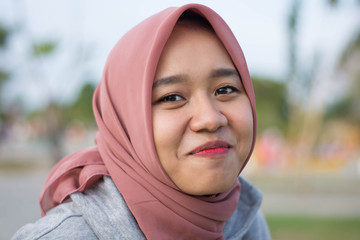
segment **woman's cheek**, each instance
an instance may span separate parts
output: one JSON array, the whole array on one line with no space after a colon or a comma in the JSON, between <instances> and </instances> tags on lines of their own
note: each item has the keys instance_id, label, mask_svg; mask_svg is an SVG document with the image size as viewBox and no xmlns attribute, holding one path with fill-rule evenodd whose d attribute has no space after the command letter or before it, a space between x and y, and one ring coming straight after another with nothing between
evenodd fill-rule
<instances>
[{"instance_id":1,"label":"woman's cheek","mask_svg":"<svg viewBox=\"0 0 360 240\"><path fill-rule=\"evenodd\" d=\"M157 150L159 157L164 156L166 151L168 156L170 153L175 154L181 141L183 137L182 133L184 132L184 115L175 110L154 110L153 113L153 122L154 140Z\"/></svg>"}]
</instances>

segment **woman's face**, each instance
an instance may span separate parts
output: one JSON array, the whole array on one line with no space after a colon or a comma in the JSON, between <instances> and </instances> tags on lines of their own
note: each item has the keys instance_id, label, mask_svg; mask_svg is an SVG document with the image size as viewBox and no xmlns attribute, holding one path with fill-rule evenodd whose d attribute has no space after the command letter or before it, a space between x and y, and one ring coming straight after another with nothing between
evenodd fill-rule
<instances>
[{"instance_id":1,"label":"woman's face","mask_svg":"<svg viewBox=\"0 0 360 240\"><path fill-rule=\"evenodd\" d=\"M206 30L177 25L166 44L157 67L152 93L152 109L154 140L159 159L165 171L172 180L183 192L193 195L211 195L226 191L234 184L251 148L253 136L253 121L252 112L249 100L244 90L238 73L230 57L220 41L214 33Z\"/></svg>"}]
</instances>

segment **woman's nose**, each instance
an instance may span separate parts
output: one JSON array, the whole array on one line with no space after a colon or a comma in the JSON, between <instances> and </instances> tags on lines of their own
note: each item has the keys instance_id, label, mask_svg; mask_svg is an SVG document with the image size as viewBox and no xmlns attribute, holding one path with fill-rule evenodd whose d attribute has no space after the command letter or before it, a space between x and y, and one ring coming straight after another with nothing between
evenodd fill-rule
<instances>
[{"instance_id":1,"label":"woman's nose","mask_svg":"<svg viewBox=\"0 0 360 240\"><path fill-rule=\"evenodd\" d=\"M227 125L228 121L226 117L210 99L202 99L201 101L193 102L192 107L192 114L191 119L189 124L192 131L207 131L211 132L215 131L221 127Z\"/></svg>"}]
</instances>

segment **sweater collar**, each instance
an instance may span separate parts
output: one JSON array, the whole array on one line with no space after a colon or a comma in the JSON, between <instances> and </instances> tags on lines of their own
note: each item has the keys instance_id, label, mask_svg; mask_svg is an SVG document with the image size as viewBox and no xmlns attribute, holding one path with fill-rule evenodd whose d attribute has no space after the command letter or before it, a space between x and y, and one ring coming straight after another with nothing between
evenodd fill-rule
<instances>
[{"instance_id":1,"label":"sweater collar","mask_svg":"<svg viewBox=\"0 0 360 240\"><path fill-rule=\"evenodd\" d=\"M146 239L139 228L136 221L127 206L123 198L110 177L105 176L103 181L100 181L91 188L82 193L75 193L71 195L75 207L83 216L86 221L100 239L114 239L114 235L121 239ZM236 211L232 216L225 224L223 232L226 239L239 239L247 232L255 218L262 201L262 194L259 190L243 178L239 177L241 185L241 192Z\"/></svg>"}]
</instances>

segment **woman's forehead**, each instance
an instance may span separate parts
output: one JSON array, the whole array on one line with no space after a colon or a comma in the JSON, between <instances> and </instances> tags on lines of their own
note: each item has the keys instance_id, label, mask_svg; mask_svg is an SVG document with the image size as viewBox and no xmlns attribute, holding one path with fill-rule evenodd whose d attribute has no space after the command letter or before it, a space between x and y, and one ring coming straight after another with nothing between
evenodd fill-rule
<instances>
[{"instance_id":1,"label":"woman's forehead","mask_svg":"<svg viewBox=\"0 0 360 240\"><path fill-rule=\"evenodd\" d=\"M207 67L208 73L214 69L218 69L235 68L230 56L220 40L214 32L202 29L189 28L181 24L175 26L173 31L164 47L159 60L156 73L155 79L165 77L164 75L173 74L180 75L189 70L200 71Z\"/></svg>"}]
</instances>

